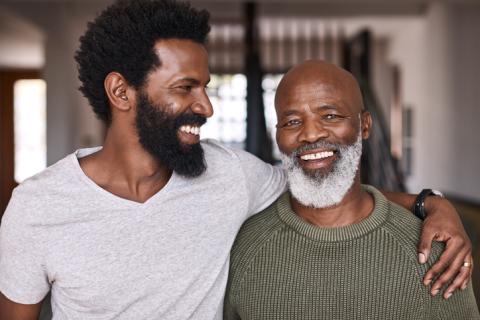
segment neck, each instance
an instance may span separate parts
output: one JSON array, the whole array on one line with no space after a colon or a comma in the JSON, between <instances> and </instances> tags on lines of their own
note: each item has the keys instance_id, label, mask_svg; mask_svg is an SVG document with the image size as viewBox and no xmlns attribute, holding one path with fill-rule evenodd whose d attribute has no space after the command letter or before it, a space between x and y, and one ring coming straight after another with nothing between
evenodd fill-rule
<instances>
[{"instance_id":1,"label":"neck","mask_svg":"<svg viewBox=\"0 0 480 320\"><path fill-rule=\"evenodd\" d=\"M365 191L361 187L360 180L358 171L352 186L343 198L340 203L334 206L326 208L315 208L307 207L298 202L295 198L291 198L292 208L296 214L313 225L320 227L341 227L357 223L369 216L374 207L374 202L372 197Z\"/></svg>"},{"instance_id":2,"label":"neck","mask_svg":"<svg viewBox=\"0 0 480 320\"><path fill-rule=\"evenodd\" d=\"M147 199L166 185L172 173L169 169L164 166L141 146L136 133L130 132L123 127L116 127L113 123L107 132L103 147L100 151L84 158L80 159L80 165L87 176L104 189L125 198L141 202Z\"/></svg>"}]
</instances>

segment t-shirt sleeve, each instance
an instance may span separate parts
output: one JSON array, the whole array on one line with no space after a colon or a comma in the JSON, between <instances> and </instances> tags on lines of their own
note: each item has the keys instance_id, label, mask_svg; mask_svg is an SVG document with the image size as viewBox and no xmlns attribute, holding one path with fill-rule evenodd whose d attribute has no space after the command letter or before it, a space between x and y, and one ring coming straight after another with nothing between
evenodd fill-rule
<instances>
[{"instance_id":1,"label":"t-shirt sleeve","mask_svg":"<svg viewBox=\"0 0 480 320\"><path fill-rule=\"evenodd\" d=\"M35 225L30 221L28 217L30 213L25 210L34 210L34 208L29 208L28 200L14 192L2 219L0 227L0 290L6 297L12 301L23 304L35 304L40 302L46 295L49 291L50 287L43 259L43 252L38 234L36 234Z\"/></svg>"},{"instance_id":2,"label":"t-shirt sleeve","mask_svg":"<svg viewBox=\"0 0 480 320\"><path fill-rule=\"evenodd\" d=\"M249 205L249 216L259 212L267 207L277 199L286 189L287 180L285 171L282 168L268 164L249 153L241 150L237 150L236 153L239 159L245 179L245 185L247 189Z\"/></svg>"}]
</instances>

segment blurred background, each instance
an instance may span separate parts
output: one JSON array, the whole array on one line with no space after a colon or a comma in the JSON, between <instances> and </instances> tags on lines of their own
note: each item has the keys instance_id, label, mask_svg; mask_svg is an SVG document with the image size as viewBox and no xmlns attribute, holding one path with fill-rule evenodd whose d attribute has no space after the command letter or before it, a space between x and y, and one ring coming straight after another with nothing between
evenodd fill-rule
<instances>
[{"instance_id":1,"label":"blurred background","mask_svg":"<svg viewBox=\"0 0 480 320\"><path fill-rule=\"evenodd\" d=\"M261 0L249 3L238 0L192 1L193 6L210 10L212 27L208 46L212 79L208 90L216 113L202 129L202 138L214 138L227 145L248 150L270 163L278 163L279 154L274 141L276 121L273 102L276 87L282 75L294 64L313 58L325 59L351 71L361 83L366 106L374 116L374 133L366 144L362 165L362 181L382 188L418 193L423 187L432 187L445 193L458 209L473 243L476 266L474 279L477 301L480 297L479 247L480 225L480 93L480 0L431 1L427 0ZM79 148L100 145L105 131L78 90L79 84L73 56L87 22L112 1L96 0L0 0L0 215L4 210L15 185Z\"/></svg>"}]
</instances>

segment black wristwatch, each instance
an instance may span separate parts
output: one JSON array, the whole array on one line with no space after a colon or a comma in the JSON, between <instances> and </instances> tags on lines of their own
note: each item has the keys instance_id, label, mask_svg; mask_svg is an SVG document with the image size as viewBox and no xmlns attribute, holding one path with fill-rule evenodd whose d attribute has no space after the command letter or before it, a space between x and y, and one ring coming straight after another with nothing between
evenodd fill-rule
<instances>
[{"instance_id":1,"label":"black wristwatch","mask_svg":"<svg viewBox=\"0 0 480 320\"><path fill-rule=\"evenodd\" d=\"M440 191L432 189L423 189L417 196L413 207L412 210L415 215L416 216L422 220L424 220L426 216L425 207L425 201L426 197L432 195L437 196L441 196L439 197L444 198L444 196Z\"/></svg>"}]
</instances>

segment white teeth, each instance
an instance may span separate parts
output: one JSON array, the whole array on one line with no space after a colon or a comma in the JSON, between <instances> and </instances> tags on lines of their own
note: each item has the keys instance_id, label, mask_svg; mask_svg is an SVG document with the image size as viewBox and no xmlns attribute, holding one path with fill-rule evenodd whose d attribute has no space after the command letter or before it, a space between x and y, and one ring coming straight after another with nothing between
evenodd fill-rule
<instances>
[{"instance_id":1,"label":"white teeth","mask_svg":"<svg viewBox=\"0 0 480 320\"><path fill-rule=\"evenodd\" d=\"M200 128L196 126L185 125L180 127L180 131L195 135L199 135L200 133Z\"/></svg>"},{"instance_id":2,"label":"white teeth","mask_svg":"<svg viewBox=\"0 0 480 320\"><path fill-rule=\"evenodd\" d=\"M316 153L314 154L310 154L304 155L300 157L303 160L314 160L326 158L332 156L333 156L334 152L332 151L325 151L323 152Z\"/></svg>"}]
</instances>

